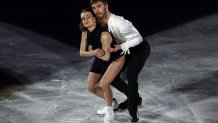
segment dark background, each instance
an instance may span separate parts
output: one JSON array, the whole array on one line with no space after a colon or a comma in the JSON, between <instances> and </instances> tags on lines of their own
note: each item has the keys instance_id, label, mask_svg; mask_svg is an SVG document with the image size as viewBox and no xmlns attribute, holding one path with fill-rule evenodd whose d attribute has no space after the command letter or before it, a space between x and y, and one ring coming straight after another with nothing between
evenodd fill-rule
<instances>
[{"instance_id":1,"label":"dark background","mask_svg":"<svg viewBox=\"0 0 218 123\"><path fill-rule=\"evenodd\" d=\"M88 6L89 6L89 0L61 0L57 1L53 0L18 0L16 1L9 0L5 1L0 1L0 21L10 23L42 34L58 40L78 48L80 44L80 37L81 33L79 29L80 15L80 10ZM120 15L132 22L134 26L138 29L143 37L156 33L168 28L173 27L186 22L205 16L215 13L218 9L218 4L214 1L186 0L188 1L168 0L115 0L109 0L109 7L110 11L118 15Z\"/></svg>"}]
</instances>

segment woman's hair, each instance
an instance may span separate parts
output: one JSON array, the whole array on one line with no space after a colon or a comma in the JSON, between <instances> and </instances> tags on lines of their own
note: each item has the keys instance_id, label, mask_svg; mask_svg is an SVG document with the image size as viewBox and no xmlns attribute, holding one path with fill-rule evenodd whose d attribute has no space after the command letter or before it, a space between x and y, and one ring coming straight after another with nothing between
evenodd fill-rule
<instances>
[{"instance_id":1,"label":"woman's hair","mask_svg":"<svg viewBox=\"0 0 218 123\"><path fill-rule=\"evenodd\" d=\"M86 8L84 9L80 12L80 16L83 12L90 12L94 18L95 17L96 17L92 9L90 8ZM87 28L83 26L85 25L82 24L82 20L79 25L80 30L83 31L87 31Z\"/></svg>"},{"instance_id":2,"label":"woman's hair","mask_svg":"<svg viewBox=\"0 0 218 123\"><path fill-rule=\"evenodd\" d=\"M106 0L90 0L90 5L91 5L97 2L103 2L105 4L109 2Z\"/></svg>"}]
</instances>

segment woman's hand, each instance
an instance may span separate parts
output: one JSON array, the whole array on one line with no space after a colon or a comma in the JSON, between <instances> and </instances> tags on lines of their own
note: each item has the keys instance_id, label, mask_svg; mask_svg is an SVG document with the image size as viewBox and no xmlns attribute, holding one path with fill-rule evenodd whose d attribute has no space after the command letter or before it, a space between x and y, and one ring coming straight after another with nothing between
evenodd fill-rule
<instances>
[{"instance_id":1,"label":"woman's hand","mask_svg":"<svg viewBox=\"0 0 218 123\"><path fill-rule=\"evenodd\" d=\"M105 55L105 51L99 48L97 49L96 50L95 48L94 53L96 57L101 57Z\"/></svg>"},{"instance_id":2,"label":"woman's hand","mask_svg":"<svg viewBox=\"0 0 218 123\"><path fill-rule=\"evenodd\" d=\"M113 46L115 47L113 48L109 47L108 50L108 52L116 52L121 49L121 46L118 44Z\"/></svg>"}]
</instances>

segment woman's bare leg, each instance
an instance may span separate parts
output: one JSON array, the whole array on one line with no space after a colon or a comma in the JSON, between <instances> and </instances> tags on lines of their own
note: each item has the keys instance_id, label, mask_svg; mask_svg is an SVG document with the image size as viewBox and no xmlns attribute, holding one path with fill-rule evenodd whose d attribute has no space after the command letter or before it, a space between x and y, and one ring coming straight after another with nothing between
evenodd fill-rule
<instances>
[{"instance_id":1,"label":"woman's bare leg","mask_svg":"<svg viewBox=\"0 0 218 123\"><path fill-rule=\"evenodd\" d=\"M90 71L88 78L88 89L90 92L103 99L105 99L104 96L104 95L103 91L101 87L98 86L100 85L98 85L102 77L102 75L100 74L95 73L91 72Z\"/></svg>"},{"instance_id":2,"label":"woman's bare leg","mask_svg":"<svg viewBox=\"0 0 218 123\"><path fill-rule=\"evenodd\" d=\"M111 82L112 82L119 73L123 66L125 61L125 57L123 57L125 56L121 57L118 59L117 59L110 64L107 70L103 76L101 80L102 84L102 87L106 103L107 103L107 106L112 106L113 96L112 91L110 87Z\"/></svg>"}]
</instances>

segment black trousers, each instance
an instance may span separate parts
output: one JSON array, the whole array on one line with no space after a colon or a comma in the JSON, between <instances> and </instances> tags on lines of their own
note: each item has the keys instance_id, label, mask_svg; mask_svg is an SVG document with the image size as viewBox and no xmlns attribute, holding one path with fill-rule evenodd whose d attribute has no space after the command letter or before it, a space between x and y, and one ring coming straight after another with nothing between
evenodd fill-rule
<instances>
[{"instance_id":1,"label":"black trousers","mask_svg":"<svg viewBox=\"0 0 218 123\"><path fill-rule=\"evenodd\" d=\"M112 81L111 85L117 89L119 91L123 93L128 97L128 86L126 82L122 79L121 80L120 75L119 75L113 80L115 81Z\"/></svg>"},{"instance_id":2,"label":"black trousers","mask_svg":"<svg viewBox=\"0 0 218 123\"><path fill-rule=\"evenodd\" d=\"M149 56L151 51L149 43L144 39L145 40L138 45L132 48L130 48L130 54L128 55L126 55L127 64L124 66L127 66L127 71L128 89L128 108L129 114L133 117L131 118L135 118L137 117L137 113L138 109L137 106L138 88L138 76L144 66L145 63Z\"/></svg>"},{"instance_id":3,"label":"black trousers","mask_svg":"<svg viewBox=\"0 0 218 123\"><path fill-rule=\"evenodd\" d=\"M126 73L127 75L126 71L127 67L126 69L128 62L127 60L123 68L117 76L112 82L111 85L119 91L123 93L128 97L128 84L123 80L126 80L126 75L127 77ZM124 74L125 77L124 78L120 76L122 75L120 74ZM138 92L137 95L138 99L140 96L140 95Z\"/></svg>"},{"instance_id":4,"label":"black trousers","mask_svg":"<svg viewBox=\"0 0 218 123\"><path fill-rule=\"evenodd\" d=\"M119 91L123 93L128 97L128 84L123 80L125 79L126 81L126 78L123 79L121 76L121 73L125 74L126 77L127 75L126 76L126 71L127 67L126 69L128 62L129 61L126 61L124 66L120 72L114 80L112 81L111 85ZM140 96L138 92L137 91L137 96L139 99Z\"/></svg>"}]
</instances>

